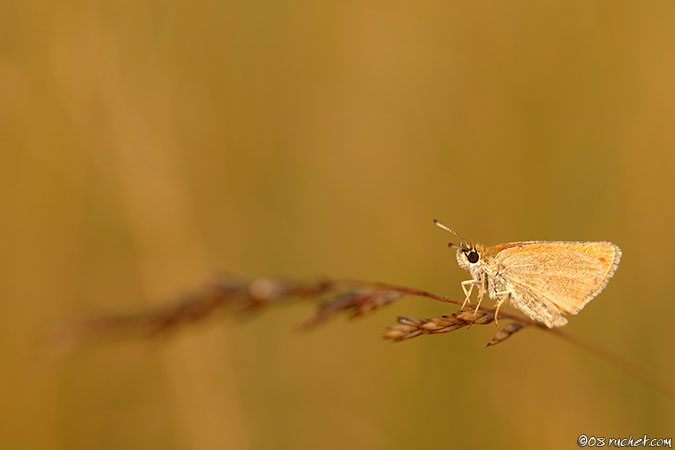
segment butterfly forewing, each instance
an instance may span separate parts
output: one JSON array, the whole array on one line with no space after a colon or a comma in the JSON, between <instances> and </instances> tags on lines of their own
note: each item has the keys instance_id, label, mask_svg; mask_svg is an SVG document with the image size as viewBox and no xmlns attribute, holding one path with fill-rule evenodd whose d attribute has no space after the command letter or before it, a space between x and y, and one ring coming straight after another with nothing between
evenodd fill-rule
<instances>
[{"instance_id":1,"label":"butterfly forewing","mask_svg":"<svg viewBox=\"0 0 675 450\"><path fill-rule=\"evenodd\" d=\"M621 253L617 246L608 242L556 242L535 241L505 244L491 248L495 263L501 276L526 289L545 297L563 311L575 314L604 288L617 268Z\"/></svg>"}]
</instances>

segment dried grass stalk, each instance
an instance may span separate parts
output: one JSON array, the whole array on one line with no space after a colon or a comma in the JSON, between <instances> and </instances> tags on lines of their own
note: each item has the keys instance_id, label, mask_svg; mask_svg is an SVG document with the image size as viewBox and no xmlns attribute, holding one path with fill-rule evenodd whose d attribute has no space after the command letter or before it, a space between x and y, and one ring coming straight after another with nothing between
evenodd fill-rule
<instances>
[{"instance_id":1,"label":"dried grass stalk","mask_svg":"<svg viewBox=\"0 0 675 450\"><path fill-rule=\"evenodd\" d=\"M319 280L293 281L265 278L249 280L231 277L219 277L201 288L165 306L124 314L113 314L91 317L68 326L61 336L75 342L99 336L154 336L167 334L189 324L201 322L224 311L233 315L249 315L273 305L301 300L319 302L314 314L300 324L302 328L309 328L317 325L336 315L345 314L350 318L359 317L387 305L404 296L411 295L421 296L448 303L461 304L456 300L405 287L351 280ZM423 334L436 334L445 333L472 324L482 325L494 321L494 310L480 308L474 315L474 311L460 311L454 314L424 321L408 318L399 318L399 324L391 328L385 335L388 339L402 340ZM501 313L499 318L519 321L522 326L538 325L526 319Z\"/></svg>"},{"instance_id":2,"label":"dried grass stalk","mask_svg":"<svg viewBox=\"0 0 675 450\"><path fill-rule=\"evenodd\" d=\"M413 288L380 283L351 280L324 280L292 281L263 278L248 280L230 277L221 277L207 285L162 307L143 310L134 313L101 315L76 322L60 329L55 337L58 342L67 348L96 337L113 336L139 337L162 335L178 329L185 325L202 322L222 312L228 312L237 316L248 315L270 306L299 300L319 302L316 312L301 324L305 328L314 326L338 314L346 314L350 317L358 317L387 305L404 296L416 296L461 306L460 301ZM487 345L492 346L505 340L524 327L534 327L564 339L569 342L590 351L674 398L675 392L671 381L665 380L650 370L631 361L609 350L585 341L556 328L550 329L531 320L499 311L497 319L511 321L493 337ZM474 311L460 311L450 315L424 320L399 316L398 323L386 331L384 337L394 341L400 341L423 335L447 333L473 324L480 325L491 323L495 318L495 309L479 307L474 315Z\"/></svg>"}]
</instances>

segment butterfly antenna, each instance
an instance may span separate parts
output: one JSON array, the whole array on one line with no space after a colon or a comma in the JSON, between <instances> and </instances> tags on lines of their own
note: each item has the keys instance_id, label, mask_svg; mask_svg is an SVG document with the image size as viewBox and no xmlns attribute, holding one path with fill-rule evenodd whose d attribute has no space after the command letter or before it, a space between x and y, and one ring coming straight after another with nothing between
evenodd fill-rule
<instances>
[{"instance_id":1,"label":"butterfly antenna","mask_svg":"<svg viewBox=\"0 0 675 450\"><path fill-rule=\"evenodd\" d=\"M469 242L464 239L459 234L443 223L436 219L434 219L434 224L443 229L449 232L450 232L459 238L462 244L465 244Z\"/></svg>"}]
</instances>

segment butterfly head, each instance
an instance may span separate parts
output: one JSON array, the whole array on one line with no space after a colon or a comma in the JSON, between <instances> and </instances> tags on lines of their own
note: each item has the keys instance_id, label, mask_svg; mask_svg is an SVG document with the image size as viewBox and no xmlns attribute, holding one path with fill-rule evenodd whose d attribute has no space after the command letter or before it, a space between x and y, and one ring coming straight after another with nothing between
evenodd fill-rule
<instances>
[{"instance_id":1,"label":"butterfly head","mask_svg":"<svg viewBox=\"0 0 675 450\"><path fill-rule=\"evenodd\" d=\"M478 268L482 262L482 256L484 252L483 246L468 241L463 238L457 233L446 225L435 219L434 223L441 228L452 233L459 238L460 244L449 243L449 247L457 249L457 260L460 267L473 273Z\"/></svg>"}]
</instances>

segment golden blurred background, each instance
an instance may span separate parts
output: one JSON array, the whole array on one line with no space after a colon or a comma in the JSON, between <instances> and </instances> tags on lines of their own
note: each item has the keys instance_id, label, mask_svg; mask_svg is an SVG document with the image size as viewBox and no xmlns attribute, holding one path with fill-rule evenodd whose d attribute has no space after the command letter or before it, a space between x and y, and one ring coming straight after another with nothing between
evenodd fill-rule
<instances>
[{"instance_id":1,"label":"golden blurred background","mask_svg":"<svg viewBox=\"0 0 675 450\"><path fill-rule=\"evenodd\" d=\"M357 321L335 320L310 333L298 333L295 325L311 311L305 304L278 308L243 323L227 319L187 329L163 341L108 342L53 357L43 336L55 325L87 313L131 311L170 301L221 271L250 276L302 277L319 275L385 281L461 298L460 281L466 279L446 245L451 237L431 224L440 218L466 237L487 244L521 240L610 240L623 248L623 261L608 288L565 328L574 335L614 350L673 380L675 213L675 6L674 2L551 1L271 2L26 1L0 3L0 115L2 235L0 347L2 356L0 447L10 449L245 449L575 448L578 435L674 437L675 404L658 391L579 348L537 330L525 330L495 348L484 348L495 327L482 327L390 345L380 335L400 314L431 318L455 309L425 299L408 299Z\"/></svg>"}]
</instances>

